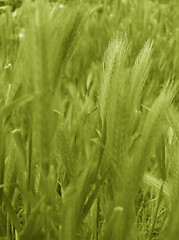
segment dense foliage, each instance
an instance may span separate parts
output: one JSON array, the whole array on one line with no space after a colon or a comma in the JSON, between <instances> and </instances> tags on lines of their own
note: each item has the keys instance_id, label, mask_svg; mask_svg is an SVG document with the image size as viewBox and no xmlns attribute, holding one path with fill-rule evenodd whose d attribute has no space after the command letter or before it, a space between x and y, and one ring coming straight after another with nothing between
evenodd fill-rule
<instances>
[{"instance_id":1,"label":"dense foliage","mask_svg":"<svg viewBox=\"0 0 179 240\"><path fill-rule=\"evenodd\" d=\"M178 88L179 50L179 0L130 0L87 0L79 1L75 0L57 1L38 0L10 1L0 0L0 240L41 240L73 240L78 239L85 240L150 240L154 239L167 240L177 240L179 232L179 127Z\"/></svg>"}]
</instances>

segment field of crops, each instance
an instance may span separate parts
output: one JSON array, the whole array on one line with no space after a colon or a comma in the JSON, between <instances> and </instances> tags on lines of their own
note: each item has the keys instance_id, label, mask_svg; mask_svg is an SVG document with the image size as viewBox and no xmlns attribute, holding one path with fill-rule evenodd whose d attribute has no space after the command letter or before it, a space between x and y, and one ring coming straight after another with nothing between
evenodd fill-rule
<instances>
[{"instance_id":1,"label":"field of crops","mask_svg":"<svg viewBox=\"0 0 179 240\"><path fill-rule=\"evenodd\" d=\"M179 0L74 0L59 1L37 0L11 1L0 0L0 240L179 240L179 234L179 74Z\"/></svg>"}]
</instances>

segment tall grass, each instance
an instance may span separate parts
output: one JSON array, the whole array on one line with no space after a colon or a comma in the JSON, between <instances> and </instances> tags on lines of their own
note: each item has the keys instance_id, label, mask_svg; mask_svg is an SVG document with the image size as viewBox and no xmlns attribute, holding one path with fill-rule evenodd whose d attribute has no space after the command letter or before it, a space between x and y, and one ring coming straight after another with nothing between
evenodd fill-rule
<instances>
[{"instance_id":1,"label":"tall grass","mask_svg":"<svg viewBox=\"0 0 179 240\"><path fill-rule=\"evenodd\" d=\"M81 239L119 239L123 240L134 239L178 239L178 189L179 185L178 146L179 139L177 81L178 50L177 10L178 1L169 1L167 4L153 1L94 1L94 3L70 1L56 3L39 0L35 1L23 1L21 7L15 10L6 2L0 16L0 239L60 239L70 240ZM164 51L162 46L168 46Z\"/></svg>"}]
</instances>

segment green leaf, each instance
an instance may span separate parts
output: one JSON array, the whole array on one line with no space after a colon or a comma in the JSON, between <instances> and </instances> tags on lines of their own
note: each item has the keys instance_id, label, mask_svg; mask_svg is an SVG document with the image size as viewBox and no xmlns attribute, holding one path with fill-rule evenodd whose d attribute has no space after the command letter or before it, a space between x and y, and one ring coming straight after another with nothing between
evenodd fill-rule
<instances>
[{"instance_id":1,"label":"green leaf","mask_svg":"<svg viewBox=\"0 0 179 240\"><path fill-rule=\"evenodd\" d=\"M21 97L20 97L17 99L13 101L7 105L1 108L0 111L0 118L4 117L11 114L14 110L15 109L20 107L26 104L27 103L31 102L33 100L33 96L31 95L26 95Z\"/></svg>"},{"instance_id":2,"label":"green leaf","mask_svg":"<svg viewBox=\"0 0 179 240\"><path fill-rule=\"evenodd\" d=\"M96 199L100 189L100 187L107 175L109 171L109 168L104 174L102 178L100 179L102 180L98 180L96 184L95 188L91 194L83 208L82 213L81 221L83 221L83 220L87 215L91 208L95 200Z\"/></svg>"},{"instance_id":3,"label":"green leaf","mask_svg":"<svg viewBox=\"0 0 179 240\"><path fill-rule=\"evenodd\" d=\"M4 191L3 195L3 199L5 204L6 210L9 216L9 218L12 224L18 232L20 232L22 228L22 227L20 223L19 219L18 219L14 209L8 197Z\"/></svg>"},{"instance_id":4,"label":"green leaf","mask_svg":"<svg viewBox=\"0 0 179 240\"><path fill-rule=\"evenodd\" d=\"M165 144L164 137L162 134L156 146L156 156L159 169L162 180L165 181L166 179L166 173L165 158Z\"/></svg>"}]
</instances>

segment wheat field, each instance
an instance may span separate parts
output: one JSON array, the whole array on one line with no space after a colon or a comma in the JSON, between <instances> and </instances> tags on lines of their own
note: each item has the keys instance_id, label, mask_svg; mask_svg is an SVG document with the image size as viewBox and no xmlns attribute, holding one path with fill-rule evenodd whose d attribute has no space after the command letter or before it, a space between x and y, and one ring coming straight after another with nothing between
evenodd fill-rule
<instances>
[{"instance_id":1,"label":"wheat field","mask_svg":"<svg viewBox=\"0 0 179 240\"><path fill-rule=\"evenodd\" d=\"M179 99L178 91L179 45L179 0L82 0L51 1L45 0L0 0L0 240L178 240L179 230Z\"/></svg>"}]
</instances>

